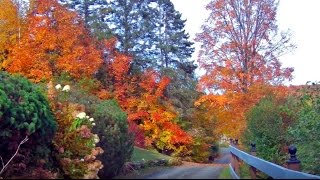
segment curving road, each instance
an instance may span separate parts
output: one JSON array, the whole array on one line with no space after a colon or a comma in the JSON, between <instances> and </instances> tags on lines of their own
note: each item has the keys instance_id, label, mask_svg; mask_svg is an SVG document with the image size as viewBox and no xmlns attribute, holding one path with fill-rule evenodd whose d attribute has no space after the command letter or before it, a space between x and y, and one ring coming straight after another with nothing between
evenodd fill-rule
<instances>
[{"instance_id":1,"label":"curving road","mask_svg":"<svg viewBox=\"0 0 320 180\"><path fill-rule=\"evenodd\" d=\"M222 148L219 157L211 164L205 164L195 163L185 162L180 166L176 166L169 169L160 170L160 171L145 175L139 178L146 179L216 179L220 176L219 175L223 168L227 166L230 162L231 154L230 156L229 149L227 148Z\"/></svg>"}]
</instances>

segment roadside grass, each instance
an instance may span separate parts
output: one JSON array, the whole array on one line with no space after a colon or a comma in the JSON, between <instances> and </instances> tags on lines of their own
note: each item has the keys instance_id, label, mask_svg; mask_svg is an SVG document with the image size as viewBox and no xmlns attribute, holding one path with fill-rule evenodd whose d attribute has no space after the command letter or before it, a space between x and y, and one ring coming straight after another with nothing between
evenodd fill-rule
<instances>
[{"instance_id":1,"label":"roadside grass","mask_svg":"<svg viewBox=\"0 0 320 180\"><path fill-rule=\"evenodd\" d=\"M249 168L249 165L245 164L247 163L242 163L240 166L240 178L243 179L251 179Z\"/></svg>"},{"instance_id":2,"label":"roadside grass","mask_svg":"<svg viewBox=\"0 0 320 180\"><path fill-rule=\"evenodd\" d=\"M251 178L249 170L249 166L247 164L243 163L244 164L240 165L240 179L251 179ZM228 165L227 167L226 167L222 170L220 175L219 175L218 179L233 179L231 175L230 169Z\"/></svg>"},{"instance_id":3,"label":"roadside grass","mask_svg":"<svg viewBox=\"0 0 320 180\"><path fill-rule=\"evenodd\" d=\"M152 160L164 159L167 160L172 159L172 157L159 153L155 151L148 150L137 147L134 147L133 156L132 154L131 160L132 162L139 161L143 161L143 158L145 161Z\"/></svg>"},{"instance_id":4,"label":"roadside grass","mask_svg":"<svg viewBox=\"0 0 320 180\"><path fill-rule=\"evenodd\" d=\"M249 167L250 166L245 163L244 162L241 166L240 164L240 178L243 179L251 179ZM256 177L258 179L270 179L270 177L262 172L261 172L257 170Z\"/></svg>"},{"instance_id":5,"label":"roadside grass","mask_svg":"<svg viewBox=\"0 0 320 180\"><path fill-rule=\"evenodd\" d=\"M135 162L148 161L164 159L167 160L173 160L174 158L157 152L154 150L148 150L137 147L134 147L133 154L131 158L131 162ZM134 170L131 172L127 174L121 174L112 178L113 179L141 179L141 177L151 174L164 169L171 168L167 166L156 166L150 167L146 166L145 168L137 169L139 170Z\"/></svg>"},{"instance_id":6,"label":"roadside grass","mask_svg":"<svg viewBox=\"0 0 320 180\"><path fill-rule=\"evenodd\" d=\"M228 166L224 168L221 172L218 178L219 179L232 179L232 175L231 177L229 166Z\"/></svg>"}]
</instances>

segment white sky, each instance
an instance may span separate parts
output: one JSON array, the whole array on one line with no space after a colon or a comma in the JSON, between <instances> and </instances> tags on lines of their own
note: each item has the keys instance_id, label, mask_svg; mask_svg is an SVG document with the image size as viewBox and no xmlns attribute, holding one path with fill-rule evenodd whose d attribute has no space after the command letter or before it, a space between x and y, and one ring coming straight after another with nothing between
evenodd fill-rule
<instances>
[{"instance_id":1,"label":"white sky","mask_svg":"<svg viewBox=\"0 0 320 180\"><path fill-rule=\"evenodd\" d=\"M292 41L296 44L297 48L294 52L281 57L280 60L283 64L284 67L294 67L294 79L289 84L297 85L304 84L308 81L320 81L320 9L319 11L320 4L320 0L280 0L277 17L278 17L279 30L285 30L290 29L292 33ZM209 0L171 0L178 11L182 13L182 18L187 20L185 28L192 40L194 38L196 33L200 32L200 27L208 16L209 12L205 9L205 5L211 1ZM196 49L192 58L195 60L198 52L199 44L194 45Z\"/></svg>"}]
</instances>

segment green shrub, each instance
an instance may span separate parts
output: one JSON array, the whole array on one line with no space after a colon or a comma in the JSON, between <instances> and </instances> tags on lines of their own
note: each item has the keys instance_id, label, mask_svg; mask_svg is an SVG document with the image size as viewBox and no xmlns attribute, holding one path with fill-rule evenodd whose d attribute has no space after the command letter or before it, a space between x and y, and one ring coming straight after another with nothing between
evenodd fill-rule
<instances>
[{"instance_id":1,"label":"green shrub","mask_svg":"<svg viewBox=\"0 0 320 180\"><path fill-rule=\"evenodd\" d=\"M320 175L320 158L319 160L320 154L319 150L320 148L320 130L319 132L320 126L320 104L319 87L316 91L309 93L305 93L303 97L301 98L299 103L300 109L297 113L298 117L297 123L289 129L289 133L293 139L293 141L297 146L297 158L301 161L302 169L304 172ZM318 92L318 94L314 93L313 92Z\"/></svg>"},{"instance_id":2,"label":"green shrub","mask_svg":"<svg viewBox=\"0 0 320 180\"><path fill-rule=\"evenodd\" d=\"M99 135L100 141L97 146L101 147L105 152L97 158L103 163L104 167L99 172L99 178L107 178L115 176L119 174L125 162L130 160L133 150L133 138L128 132L128 128L127 117L126 113L122 111L118 104L116 100L107 100L99 103L94 107L95 111L93 115L96 122L96 127L95 125L94 132Z\"/></svg>"},{"instance_id":3,"label":"green shrub","mask_svg":"<svg viewBox=\"0 0 320 180\"><path fill-rule=\"evenodd\" d=\"M258 156L264 159L278 164L282 164L286 158L287 152L282 151L283 147L286 141L286 131L282 117L284 112L283 112L280 104L276 102L276 98L269 96L260 101L257 105L252 108L247 115L247 130L245 134L248 142L244 142L248 145L250 140L256 143L257 152L257 156Z\"/></svg>"},{"instance_id":4,"label":"green shrub","mask_svg":"<svg viewBox=\"0 0 320 180\"><path fill-rule=\"evenodd\" d=\"M98 85L93 86L95 85L92 84L97 81L84 78L77 81L72 81L69 76L65 73L64 72L61 76L57 77L55 84L55 85L59 84L63 87L66 85L70 85L70 91L69 91L66 96L65 93L61 93L57 94L57 97L59 101L63 101L65 102L81 104L85 106L86 113L89 115L92 115L94 111L94 106L99 100L100 99L91 92L95 90L96 90Z\"/></svg>"},{"instance_id":5,"label":"green shrub","mask_svg":"<svg viewBox=\"0 0 320 180\"><path fill-rule=\"evenodd\" d=\"M211 152L210 150L210 152L213 157L217 157L219 153L219 144L217 143L213 143L210 147Z\"/></svg>"},{"instance_id":6,"label":"green shrub","mask_svg":"<svg viewBox=\"0 0 320 180\"><path fill-rule=\"evenodd\" d=\"M200 137L195 137L194 140L194 144L192 146L192 154L191 159L196 162L208 162L210 156L211 156L209 144L205 143L203 139Z\"/></svg>"},{"instance_id":7,"label":"green shrub","mask_svg":"<svg viewBox=\"0 0 320 180\"><path fill-rule=\"evenodd\" d=\"M28 135L29 140L24 144L21 147L18 154L6 172L6 176L16 171L23 171L27 166L30 170L39 159L43 159L48 163L48 155L50 152L49 146L56 130L56 123L54 119L47 100L45 96L30 82L26 79L20 76L10 75L4 72L0 72L0 149L0 155L5 163L12 157L21 141ZM20 167L15 165L20 164Z\"/></svg>"}]
</instances>

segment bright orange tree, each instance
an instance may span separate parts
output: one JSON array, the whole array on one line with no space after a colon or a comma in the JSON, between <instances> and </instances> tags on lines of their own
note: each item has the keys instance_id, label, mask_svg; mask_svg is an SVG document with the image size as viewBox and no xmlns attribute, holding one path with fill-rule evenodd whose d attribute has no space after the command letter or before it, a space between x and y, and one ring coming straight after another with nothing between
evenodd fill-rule
<instances>
[{"instance_id":1,"label":"bright orange tree","mask_svg":"<svg viewBox=\"0 0 320 180\"><path fill-rule=\"evenodd\" d=\"M12 47L18 42L19 38L19 34L22 32L23 28L23 23L18 13L18 7L14 4L12 0L1 0L0 3L0 56L0 69L4 68L6 64L7 57L10 52Z\"/></svg>"},{"instance_id":2,"label":"bright orange tree","mask_svg":"<svg viewBox=\"0 0 320 180\"><path fill-rule=\"evenodd\" d=\"M22 38L20 44L14 47L9 57L9 62L6 68L10 73L20 73L36 82L43 80L50 80L54 75L58 75L65 71L75 78L87 77L93 74L98 68L102 62L101 54L99 50L94 46L93 39L90 38L89 33L84 27L81 19L76 13L69 11L58 3L56 0L43 0L39 1L31 1L31 9L27 17L27 29Z\"/></svg>"},{"instance_id":3,"label":"bright orange tree","mask_svg":"<svg viewBox=\"0 0 320 180\"><path fill-rule=\"evenodd\" d=\"M153 70L149 70L144 73L139 84L140 88L142 92L137 99L136 97L129 98L127 106L128 116L128 120L137 123L144 130L146 138L145 141L147 147L152 145L160 150L168 150L173 152L178 155L185 155L189 153L189 147L192 143L192 139L191 136L181 129L174 121L177 117L177 113L171 105L166 100L163 94L164 90L170 82L170 79L167 77L160 77L160 74Z\"/></svg>"},{"instance_id":4,"label":"bright orange tree","mask_svg":"<svg viewBox=\"0 0 320 180\"><path fill-rule=\"evenodd\" d=\"M130 92L134 90L136 85L134 82L134 78L128 74L130 66L132 61L132 57L123 53L120 53L115 47L117 42L117 38L113 37L105 40L102 46L103 51L107 54L107 58L104 61L103 70L105 75L105 79L103 79L105 87L98 92L98 96L103 99L114 98L118 100L121 105L126 104L127 96L129 96Z\"/></svg>"},{"instance_id":5,"label":"bright orange tree","mask_svg":"<svg viewBox=\"0 0 320 180\"><path fill-rule=\"evenodd\" d=\"M292 79L293 68L282 68L278 58L295 47L290 42L290 34L287 32L278 33L276 22L276 13L278 3L274 0L213 0L205 7L210 11L210 15L206 22L202 27L202 32L197 34L196 41L202 43L201 49L199 53L198 60L200 67L205 70L205 74L201 78L199 84L199 88L211 93L200 98L197 104L208 100L212 103L212 108L220 112L218 116L221 120L220 126L225 130L239 136L245 127L244 115L245 111L259 99L264 93L264 89L269 85L276 86L280 85L285 80Z\"/></svg>"},{"instance_id":6,"label":"bright orange tree","mask_svg":"<svg viewBox=\"0 0 320 180\"><path fill-rule=\"evenodd\" d=\"M189 146L192 142L192 138L177 125L174 121L177 117L177 113L164 96L163 92L170 82L169 77L161 77L160 73L153 70L146 71L141 75L132 75L128 74L132 59L131 57L117 51L115 45L117 41L116 38L111 38L105 41L105 51L108 55L108 57L105 61L105 71L108 71L107 84L112 87L107 87L98 94L102 98L116 98L119 102L121 106L128 114L128 118L130 129L134 131L139 136L136 140L136 145L143 146L153 146L161 150L170 150L178 154L183 154L188 153ZM143 137L139 132L143 132Z\"/></svg>"}]
</instances>

